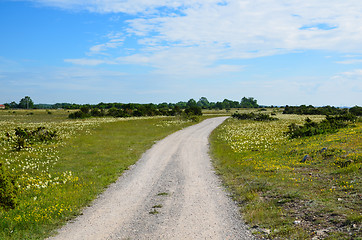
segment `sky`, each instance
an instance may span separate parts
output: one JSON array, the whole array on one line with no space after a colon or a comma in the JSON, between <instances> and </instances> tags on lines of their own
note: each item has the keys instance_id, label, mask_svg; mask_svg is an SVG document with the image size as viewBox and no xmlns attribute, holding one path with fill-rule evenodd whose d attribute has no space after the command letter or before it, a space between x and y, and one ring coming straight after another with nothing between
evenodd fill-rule
<instances>
[{"instance_id":1,"label":"sky","mask_svg":"<svg viewBox=\"0 0 362 240\"><path fill-rule=\"evenodd\" d=\"M178 102L205 97L214 102L226 99L240 101L242 97L254 97L261 105L276 105L353 106L362 104L362 1L356 0L197 0L0 0L0 103L18 102L25 96L30 96L34 103L63 103L95 104L100 102L145 103Z\"/></svg>"}]
</instances>

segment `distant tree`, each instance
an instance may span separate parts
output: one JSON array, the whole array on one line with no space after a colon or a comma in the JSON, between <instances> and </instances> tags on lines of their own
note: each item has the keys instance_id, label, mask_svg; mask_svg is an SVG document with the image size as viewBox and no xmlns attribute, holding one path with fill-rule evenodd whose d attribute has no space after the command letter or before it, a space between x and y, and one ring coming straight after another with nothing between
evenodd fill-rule
<instances>
[{"instance_id":1,"label":"distant tree","mask_svg":"<svg viewBox=\"0 0 362 240\"><path fill-rule=\"evenodd\" d=\"M176 103L175 106L177 106L181 109L187 108L186 107L187 103L185 102L179 101L181 102Z\"/></svg>"},{"instance_id":2,"label":"distant tree","mask_svg":"<svg viewBox=\"0 0 362 240\"><path fill-rule=\"evenodd\" d=\"M105 111L104 109L92 108L90 114L92 115L90 116L97 117L101 117L105 116Z\"/></svg>"},{"instance_id":3,"label":"distant tree","mask_svg":"<svg viewBox=\"0 0 362 240\"><path fill-rule=\"evenodd\" d=\"M102 102L101 102L97 104L97 108L102 109L106 109L106 104Z\"/></svg>"},{"instance_id":4,"label":"distant tree","mask_svg":"<svg viewBox=\"0 0 362 240\"><path fill-rule=\"evenodd\" d=\"M171 114L171 115L176 116L176 115L180 115L182 111L178 105L177 105L172 109Z\"/></svg>"},{"instance_id":5,"label":"distant tree","mask_svg":"<svg viewBox=\"0 0 362 240\"><path fill-rule=\"evenodd\" d=\"M14 108L18 108L18 104L14 101L13 101L9 104L9 108L14 109Z\"/></svg>"},{"instance_id":6,"label":"distant tree","mask_svg":"<svg viewBox=\"0 0 362 240\"><path fill-rule=\"evenodd\" d=\"M290 106L286 105L284 109L283 114L290 114L309 115L333 115L346 114L348 113L348 109L343 109L329 106L319 107L315 107L311 105L307 106L306 105L296 106ZM351 110L350 108L350 112L352 113Z\"/></svg>"},{"instance_id":7,"label":"distant tree","mask_svg":"<svg viewBox=\"0 0 362 240\"><path fill-rule=\"evenodd\" d=\"M240 103L240 107L243 108L257 108L260 106L257 103L257 99L256 101L253 97L245 98L247 97L243 97Z\"/></svg>"},{"instance_id":8,"label":"distant tree","mask_svg":"<svg viewBox=\"0 0 362 240\"><path fill-rule=\"evenodd\" d=\"M202 111L201 107L196 106L192 106L190 107L189 107L185 109L185 113L189 116L195 115L200 116L202 115Z\"/></svg>"},{"instance_id":9,"label":"distant tree","mask_svg":"<svg viewBox=\"0 0 362 240\"><path fill-rule=\"evenodd\" d=\"M82 112L85 114L88 114L90 110L90 107L85 105L81 107L80 110Z\"/></svg>"},{"instance_id":10,"label":"distant tree","mask_svg":"<svg viewBox=\"0 0 362 240\"><path fill-rule=\"evenodd\" d=\"M164 109L165 110L169 108L169 104L165 102L158 104L157 107L159 109Z\"/></svg>"},{"instance_id":11,"label":"distant tree","mask_svg":"<svg viewBox=\"0 0 362 240\"><path fill-rule=\"evenodd\" d=\"M224 99L222 103L223 104L223 108L229 110L230 110L231 106L230 107L230 103L233 102L227 99Z\"/></svg>"},{"instance_id":12,"label":"distant tree","mask_svg":"<svg viewBox=\"0 0 362 240\"><path fill-rule=\"evenodd\" d=\"M188 108L193 107L197 107L197 103L194 99L190 99L187 103L186 105Z\"/></svg>"},{"instance_id":13,"label":"distant tree","mask_svg":"<svg viewBox=\"0 0 362 240\"><path fill-rule=\"evenodd\" d=\"M224 104L222 103L224 102L216 102L215 107L216 108L220 109L220 110L225 108Z\"/></svg>"},{"instance_id":14,"label":"distant tree","mask_svg":"<svg viewBox=\"0 0 362 240\"><path fill-rule=\"evenodd\" d=\"M217 104L214 102L210 102L209 110L210 109L214 109L217 107L215 105Z\"/></svg>"},{"instance_id":15,"label":"distant tree","mask_svg":"<svg viewBox=\"0 0 362 240\"><path fill-rule=\"evenodd\" d=\"M210 106L210 104L207 98L205 97L201 97L197 103L197 107L198 106L204 109L211 107Z\"/></svg>"},{"instance_id":16,"label":"distant tree","mask_svg":"<svg viewBox=\"0 0 362 240\"><path fill-rule=\"evenodd\" d=\"M32 109L34 107L34 103L33 102L29 96L26 96L20 100L18 107L24 109Z\"/></svg>"},{"instance_id":17,"label":"distant tree","mask_svg":"<svg viewBox=\"0 0 362 240\"><path fill-rule=\"evenodd\" d=\"M154 104L150 103L149 104L145 104L143 105L145 108L145 112L143 113L147 116L152 116L157 115L157 106Z\"/></svg>"},{"instance_id":18,"label":"distant tree","mask_svg":"<svg viewBox=\"0 0 362 240\"><path fill-rule=\"evenodd\" d=\"M350 113L351 113L357 116L362 116L362 107L356 106L353 107L349 109Z\"/></svg>"}]
</instances>

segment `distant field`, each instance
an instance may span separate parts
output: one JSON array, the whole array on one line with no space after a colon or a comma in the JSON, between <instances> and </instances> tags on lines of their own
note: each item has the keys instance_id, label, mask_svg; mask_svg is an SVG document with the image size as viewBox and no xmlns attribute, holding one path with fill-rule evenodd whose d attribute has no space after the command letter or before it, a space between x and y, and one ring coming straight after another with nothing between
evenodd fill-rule
<instances>
[{"instance_id":1,"label":"distant field","mask_svg":"<svg viewBox=\"0 0 362 240\"><path fill-rule=\"evenodd\" d=\"M211 152L216 170L232 193L235 200L240 204L243 217L252 228L254 233L268 238L279 239L362 239L362 185L362 123L358 122L352 127L345 128L336 133L290 140L284 133L290 123L302 123L306 117L321 121L325 116L301 116L276 114L280 121L262 122L243 120L229 119L216 129L211 136Z\"/></svg>"},{"instance_id":2,"label":"distant field","mask_svg":"<svg viewBox=\"0 0 362 240\"><path fill-rule=\"evenodd\" d=\"M19 187L18 204L14 209L0 209L0 239L41 239L49 235L51 231L79 213L81 209L92 201L107 185L116 180L129 165L133 164L140 158L141 154L151 147L154 143L175 131L195 123L177 119L173 117L135 118L122 119L110 118L92 118L84 120L71 120L67 118L69 112L64 110L24 110L12 111L2 110L0 114L0 161L10 173L16 176L16 186ZM56 130L57 139L42 143L25 144L26 148L19 151L14 150L14 140L10 141L6 135L8 132L15 140L15 131L17 127L33 130L43 126L48 130Z\"/></svg>"}]
</instances>

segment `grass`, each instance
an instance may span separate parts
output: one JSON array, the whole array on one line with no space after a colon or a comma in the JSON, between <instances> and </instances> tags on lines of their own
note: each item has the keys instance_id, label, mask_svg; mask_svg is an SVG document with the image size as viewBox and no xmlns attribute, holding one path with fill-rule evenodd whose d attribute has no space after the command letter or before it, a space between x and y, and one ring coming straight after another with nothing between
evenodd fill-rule
<instances>
[{"instance_id":1,"label":"grass","mask_svg":"<svg viewBox=\"0 0 362 240\"><path fill-rule=\"evenodd\" d=\"M33 114L29 114L30 111L0 111L0 159L12 173L18 176L17 183L20 189L19 204L16 208L10 210L0 209L0 239L42 239L49 236L58 227L64 224L66 220L73 218L112 182L113 182L148 149L156 142L169 134L193 123L165 117L132 119L96 118L84 120L71 120L67 119L69 112L62 110L56 110L50 115L44 110L32 110ZM13 129L17 127L32 129L43 125L48 129L57 131L58 137L56 141L45 143L40 143L19 151L14 151L11 144L3 138L6 132L12 133Z\"/></svg>"},{"instance_id":2,"label":"grass","mask_svg":"<svg viewBox=\"0 0 362 240\"><path fill-rule=\"evenodd\" d=\"M157 196L166 196L170 194L166 192L160 192L162 193L158 193Z\"/></svg>"},{"instance_id":3,"label":"grass","mask_svg":"<svg viewBox=\"0 0 362 240\"><path fill-rule=\"evenodd\" d=\"M316 236L327 239L362 239L361 194L362 144L362 122L357 122L355 126L343 129L336 133L290 140L283 134L290 123L301 123L306 116L301 117L294 115L276 115L281 120L267 123L229 119L210 135L211 145L211 152L216 170L232 193L235 200L240 204L243 217L250 226L255 234L274 239L310 239ZM309 116L317 120L322 116ZM307 161L301 161L308 153Z\"/></svg>"},{"instance_id":4,"label":"grass","mask_svg":"<svg viewBox=\"0 0 362 240\"><path fill-rule=\"evenodd\" d=\"M159 204L152 206L152 210L148 213L154 215L158 214L160 213L156 210L159 208L160 208L164 207L160 204Z\"/></svg>"},{"instance_id":5,"label":"grass","mask_svg":"<svg viewBox=\"0 0 362 240\"><path fill-rule=\"evenodd\" d=\"M164 207L160 204L156 205L155 205L151 208L160 208Z\"/></svg>"}]
</instances>

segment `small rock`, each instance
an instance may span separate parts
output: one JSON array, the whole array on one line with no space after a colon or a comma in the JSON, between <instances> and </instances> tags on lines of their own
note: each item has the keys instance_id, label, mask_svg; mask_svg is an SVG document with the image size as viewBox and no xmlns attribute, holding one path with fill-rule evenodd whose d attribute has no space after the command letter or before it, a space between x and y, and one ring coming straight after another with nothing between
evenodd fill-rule
<instances>
[{"instance_id":1,"label":"small rock","mask_svg":"<svg viewBox=\"0 0 362 240\"><path fill-rule=\"evenodd\" d=\"M336 199L339 201L343 201L343 199L341 198Z\"/></svg>"},{"instance_id":2,"label":"small rock","mask_svg":"<svg viewBox=\"0 0 362 240\"><path fill-rule=\"evenodd\" d=\"M320 229L322 230L317 230L316 233L317 236L326 236L329 231L329 229Z\"/></svg>"}]
</instances>

